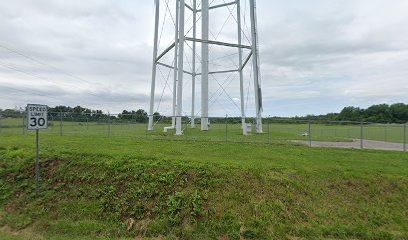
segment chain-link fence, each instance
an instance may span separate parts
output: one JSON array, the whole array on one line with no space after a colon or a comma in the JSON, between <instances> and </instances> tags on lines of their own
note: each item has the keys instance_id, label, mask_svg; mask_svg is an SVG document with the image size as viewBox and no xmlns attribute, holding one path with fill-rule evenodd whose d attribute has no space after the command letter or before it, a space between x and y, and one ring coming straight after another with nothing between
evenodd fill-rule
<instances>
[{"instance_id":1,"label":"chain-link fence","mask_svg":"<svg viewBox=\"0 0 408 240\"><path fill-rule=\"evenodd\" d=\"M183 141L203 141L235 143L265 143L290 142L312 146L329 147L362 148L407 151L407 124L383 124L363 122L309 121L299 121L291 119L269 118L263 118L263 133L256 133L255 128L256 124L254 118L247 118L245 129L243 128L240 117L209 117L209 131L201 131L200 119L196 118L193 125L191 117L186 116L182 117L182 135L175 135L175 130L173 126L173 116L154 116L154 127L152 131L147 131L147 116L142 114L106 114L59 112L50 112L48 116L48 130L42 131L42 135L69 136L87 136L112 138L117 137L130 137L139 139L154 140L165 139ZM28 135L35 133L26 130L26 113L14 113L14 115L0 116L0 136Z\"/></svg>"}]
</instances>

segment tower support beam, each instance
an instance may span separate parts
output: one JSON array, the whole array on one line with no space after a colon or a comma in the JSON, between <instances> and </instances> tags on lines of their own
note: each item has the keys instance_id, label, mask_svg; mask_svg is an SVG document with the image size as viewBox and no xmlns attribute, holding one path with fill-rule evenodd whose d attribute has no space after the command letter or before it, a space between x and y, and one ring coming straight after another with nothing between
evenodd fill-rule
<instances>
[{"instance_id":1,"label":"tower support beam","mask_svg":"<svg viewBox=\"0 0 408 240\"><path fill-rule=\"evenodd\" d=\"M192 96L191 115L191 128L195 128L195 94L196 74L196 42L193 42L192 52ZM196 7L197 9L197 5L196 1L198 0L193 0L193 26L193 38L196 38L196 30L197 14Z\"/></svg>"},{"instance_id":2,"label":"tower support beam","mask_svg":"<svg viewBox=\"0 0 408 240\"><path fill-rule=\"evenodd\" d=\"M239 64L239 68L240 88L240 95L241 111L242 129L246 128L245 109L244 110L245 105L244 100L244 92L243 73L243 63L242 54L243 56L242 47L238 49ZM242 38L241 19L241 5L240 0L237 0L237 15L238 35L238 45L242 45Z\"/></svg>"},{"instance_id":3,"label":"tower support beam","mask_svg":"<svg viewBox=\"0 0 408 240\"><path fill-rule=\"evenodd\" d=\"M236 4L236 1L232 1L234 2L223 3L223 4L216 5L209 7L209 10L215 9L228 6ZM203 10L198 10L196 11L200 12Z\"/></svg>"},{"instance_id":4,"label":"tower support beam","mask_svg":"<svg viewBox=\"0 0 408 240\"><path fill-rule=\"evenodd\" d=\"M251 60L253 65L252 72L254 83L254 91L256 114L256 132L262 133L262 97L261 86L259 53L256 8L256 0L236 0L224 1L224 3L210 6L209 0L198 0L201 4L201 9L197 9L197 0L191 0L191 5L186 4L186 0L174 0L176 6L174 21L175 25L174 32L174 43L167 47L162 53L158 53L158 43L160 4L160 0L155 0L156 8L154 35L154 43L150 105L148 117L148 130L153 130L154 116L155 87L157 75L158 65L173 69L174 78L173 80L172 123L171 127L166 127L165 131L171 129L175 129L176 135L182 135L182 119L187 113L183 112L183 80L189 81L191 76L192 85L191 92L191 127L194 128L196 120L195 112L197 76L201 76L201 131L207 131L209 127L209 75L214 74L223 74L237 72L239 76L240 100L240 111L242 122L242 127L246 129L246 120L244 82L244 76L246 65ZM228 7L231 5L236 5L237 35L238 41L234 43L217 41L217 37L210 40L209 36L210 32L210 10L224 7ZM215 45L232 48L236 48L238 52L238 64L237 68L231 69L214 69L210 72L209 46ZM251 37L250 44L243 45L243 35L242 19L245 13L241 12L241 4L245 1L249 1L249 6ZM189 57L185 57L185 49L186 41L192 42L192 70L187 72L184 68L184 63ZM185 29L185 16L186 12L191 10L193 18L192 37ZM174 64L169 64L167 59L160 60L174 48ZM197 37L197 32L200 31L197 27L198 15L201 15L201 36ZM197 52L197 44L201 49L201 57ZM248 55L243 57L244 51L250 50ZM201 71L197 70L197 64L201 64ZM167 7L166 13L171 10ZM184 75L189 78L184 79Z\"/></svg>"},{"instance_id":5,"label":"tower support beam","mask_svg":"<svg viewBox=\"0 0 408 240\"><path fill-rule=\"evenodd\" d=\"M257 31L256 8L256 0L249 0L250 10L251 26L252 48L253 71L254 79L254 89L256 113L256 129L257 133L263 133L262 124L262 94L260 86L260 69L259 64L258 41Z\"/></svg>"},{"instance_id":6,"label":"tower support beam","mask_svg":"<svg viewBox=\"0 0 408 240\"><path fill-rule=\"evenodd\" d=\"M157 63L156 58L157 60L158 44L158 34L159 22L160 4L160 0L156 0L155 2L156 6L155 13L155 21L154 40L153 59L152 74L151 89L150 104L148 120L148 130L153 130L153 120L154 108L155 88L156 75L157 67Z\"/></svg>"},{"instance_id":7,"label":"tower support beam","mask_svg":"<svg viewBox=\"0 0 408 240\"><path fill-rule=\"evenodd\" d=\"M202 0L202 41L203 39L202 48L202 59L201 66L202 64L201 87L201 131L208 131L208 104L209 100L208 96L209 86L208 82L209 74L209 64L208 60L209 56L208 51L209 53L209 47L208 43L209 37L209 0Z\"/></svg>"},{"instance_id":8,"label":"tower support beam","mask_svg":"<svg viewBox=\"0 0 408 240\"><path fill-rule=\"evenodd\" d=\"M184 71L183 73L184 65L184 56L185 34L184 24L185 18L185 0L180 0L179 5L180 6L179 11L179 37L178 35L179 43L178 66L178 70L177 93L177 105L176 128L176 135L182 135L182 111L183 89L183 79Z\"/></svg>"},{"instance_id":9,"label":"tower support beam","mask_svg":"<svg viewBox=\"0 0 408 240\"><path fill-rule=\"evenodd\" d=\"M250 49L251 51L252 47L251 46L241 45L230 43L223 42L219 41L206 40L202 39L199 39L187 37L184 39L187 41L199 42L208 44L224 46L230 47L241 48Z\"/></svg>"},{"instance_id":10,"label":"tower support beam","mask_svg":"<svg viewBox=\"0 0 408 240\"><path fill-rule=\"evenodd\" d=\"M176 43L172 43L168 48L164 50L162 54L161 54L157 57L156 61L158 61L170 51L171 51L172 48L174 48Z\"/></svg>"},{"instance_id":11,"label":"tower support beam","mask_svg":"<svg viewBox=\"0 0 408 240\"><path fill-rule=\"evenodd\" d=\"M179 18L180 0L176 0L176 5L175 26L175 43L174 50L175 48L174 57L174 66L173 70L174 74L173 91L173 96L172 115L172 128L175 128L176 124L176 119L177 99L177 94L178 64L178 57L179 37Z\"/></svg>"}]
</instances>

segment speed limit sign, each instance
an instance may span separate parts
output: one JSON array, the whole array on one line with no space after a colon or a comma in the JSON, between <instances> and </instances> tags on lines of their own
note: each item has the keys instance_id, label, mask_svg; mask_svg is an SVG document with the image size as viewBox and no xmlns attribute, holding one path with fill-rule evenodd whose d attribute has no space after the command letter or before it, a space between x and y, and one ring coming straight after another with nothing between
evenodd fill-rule
<instances>
[{"instance_id":1,"label":"speed limit sign","mask_svg":"<svg viewBox=\"0 0 408 240\"><path fill-rule=\"evenodd\" d=\"M27 129L30 130L36 130L36 157L35 168L36 196L38 197L40 193L40 154L39 135L39 131L42 129L47 129L48 125L48 117L47 119L48 111L48 107L45 105L32 104L28 104L27 107Z\"/></svg>"},{"instance_id":2,"label":"speed limit sign","mask_svg":"<svg viewBox=\"0 0 408 240\"><path fill-rule=\"evenodd\" d=\"M47 119L48 113L48 107L45 105L32 104L28 104L27 107L27 129L30 130L36 130L47 129L48 127L48 117Z\"/></svg>"}]
</instances>

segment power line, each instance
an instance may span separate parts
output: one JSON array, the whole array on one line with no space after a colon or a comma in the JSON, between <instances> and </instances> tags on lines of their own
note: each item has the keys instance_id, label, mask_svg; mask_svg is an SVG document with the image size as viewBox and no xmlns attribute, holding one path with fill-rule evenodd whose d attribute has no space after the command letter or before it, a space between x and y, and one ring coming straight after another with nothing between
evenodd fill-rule
<instances>
[{"instance_id":1,"label":"power line","mask_svg":"<svg viewBox=\"0 0 408 240\"><path fill-rule=\"evenodd\" d=\"M59 85L64 85L69 87L73 87L72 86L62 83L57 84L53 82L48 79L42 77L31 73L23 70L21 70L12 66L8 65L3 62L0 61L0 65L11 70L28 75L29 76L37 78L51 83L58 86ZM100 96L94 93L90 92L88 93L96 97L100 97Z\"/></svg>"},{"instance_id":2,"label":"power line","mask_svg":"<svg viewBox=\"0 0 408 240\"><path fill-rule=\"evenodd\" d=\"M46 63L35 58L26 54L22 53L22 52L0 44L0 47L15 54L19 55L31 61L41 65L46 66L55 70L71 78L85 82L92 85L100 85L100 83L96 83L91 81L89 81L63 70L48 63Z\"/></svg>"},{"instance_id":3,"label":"power line","mask_svg":"<svg viewBox=\"0 0 408 240\"><path fill-rule=\"evenodd\" d=\"M48 80L48 79L38 76L29 72L24 71L0 62L0 66L2 66L11 70L15 71L19 73L25 74L29 76L33 77L52 83L52 84L57 86L59 85L63 85L71 87L71 86L64 84L57 84ZM50 95L40 94L37 92L30 91L18 89L16 88L2 85L1 87L8 88L17 91L26 93L30 93L39 96L44 97L51 98L58 101L61 101L61 99L49 96ZM101 97L100 96L96 94L91 92L87 92L87 94L91 95L98 98L99 100L97 101L100 101ZM103 106L97 103L93 103L93 105L101 107ZM111 102L109 101L104 101L107 102Z\"/></svg>"},{"instance_id":4,"label":"power line","mask_svg":"<svg viewBox=\"0 0 408 240\"><path fill-rule=\"evenodd\" d=\"M31 61L41 65L46 66L55 70L73 79L75 79L80 81L85 82L93 86L100 86L102 84L90 81L89 81L63 70L50 64L39 60L33 57L23 53L20 51L0 44L0 47L6 50L21 56ZM24 71L2 64L2 66L13 70L22 73L41 79L56 85L63 85L65 84L59 83L57 84L49 80L28 72ZM88 92L88 94L98 98L100 102L101 96L91 92ZM100 106L102 105L95 103L94 102L95 105ZM109 102L114 102L112 101L106 101Z\"/></svg>"},{"instance_id":5,"label":"power line","mask_svg":"<svg viewBox=\"0 0 408 240\"><path fill-rule=\"evenodd\" d=\"M24 90L8 86L1 85L1 88L5 88L20 92L33 94L34 95L44 97L51 98L55 100L60 100L62 99L58 99L44 94L40 94L40 93L28 90Z\"/></svg>"}]
</instances>

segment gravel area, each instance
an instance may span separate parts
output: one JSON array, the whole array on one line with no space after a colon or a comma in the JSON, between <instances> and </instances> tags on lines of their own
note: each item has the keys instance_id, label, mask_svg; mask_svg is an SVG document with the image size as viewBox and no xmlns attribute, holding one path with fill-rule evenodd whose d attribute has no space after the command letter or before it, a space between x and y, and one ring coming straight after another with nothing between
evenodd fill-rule
<instances>
[{"instance_id":1,"label":"gravel area","mask_svg":"<svg viewBox=\"0 0 408 240\"><path fill-rule=\"evenodd\" d=\"M363 143L363 148L366 149L384 150L397 151L404 151L404 144L387 142L382 141L364 140ZM328 142L316 141L312 141L312 147L322 147L343 148L351 148L360 149L361 147L360 139L353 139L353 142ZM309 141L299 140L292 140L291 142L307 145L309 145ZM408 150L408 144L407 146L407 152Z\"/></svg>"}]
</instances>

